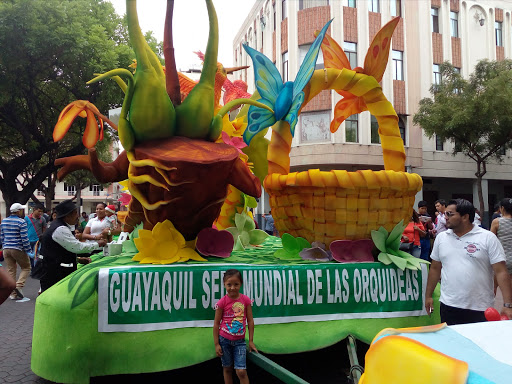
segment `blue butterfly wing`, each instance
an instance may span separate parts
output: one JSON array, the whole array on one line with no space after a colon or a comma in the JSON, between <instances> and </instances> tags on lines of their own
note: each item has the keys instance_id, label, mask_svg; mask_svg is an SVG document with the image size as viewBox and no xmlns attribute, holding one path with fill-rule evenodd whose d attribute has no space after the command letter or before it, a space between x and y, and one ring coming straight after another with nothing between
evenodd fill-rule
<instances>
[{"instance_id":1,"label":"blue butterfly wing","mask_svg":"<svg viewBox=\"0 0 512 384\"><path fill-rule=\"evenodd\" d=\"M300 92L294 99L290 108L290 110L284 120L288 122L290 126L290 130L293 137L294 136L294 132L296 124L297 124L298 120L299 111L304 101L305 97L305 96L304 92Z\"/></svg>"},{"instance_id":2,"label":"blue butterfly wing","mask_svg":"<svg viewBox=\"0 0 512 384\"><path fill-rule=\"evenodd\" d=\"M255 106L251 106L248 111L247 118L248 116L248 124L243 135L244 141L248 146L255 135L256 135L264 129L271 126L275 124L276 120L273 112ZM264 99L257 100L258 101L272 108L273 107L271 102Z\"/></svg>"},{"instance_id":3,"label":"blue butterfly wing","mask_svg":"<svg viewBox=\"0 0 512 384\"><path fill-rule=\"evenodd\" d=\"M314 72L321 45L328 28L332 21L332 18L323 28L312 44L307 53L300 67L296 78L294 82L293 98L295 98L305 87L311 78Z\"/></svg>"},{"instance_id":4,"label":"blue butterfly wing","mask_svg":"<svg viewBox=\"0 0 512 384\"><path fill-rule=\"evenodd\" d=\"M277 97L283 86L283 82L279 72L275 66L266 56L255 50L247 45L243 45L244 48L253 61L256 87L261 97L270 101L274 104L277 98ZM273 108L272 104L271 108Z\"/></svg>"}]
</instances>

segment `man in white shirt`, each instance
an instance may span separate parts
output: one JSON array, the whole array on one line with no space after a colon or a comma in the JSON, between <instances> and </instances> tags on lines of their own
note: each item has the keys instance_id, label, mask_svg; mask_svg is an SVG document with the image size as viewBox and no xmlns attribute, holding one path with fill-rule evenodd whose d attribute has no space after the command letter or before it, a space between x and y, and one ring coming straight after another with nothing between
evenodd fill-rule
<instances>
[{"instance_id":1,"label":"man in white shirt","mask_svg":"<svg viewBox=\"0 0 512 384\"><path fill-rule=\"evenodd\" d=\"M84 265L92 261L89 257L77 257L77 254L87 254L106 245L107 241L105 239L89 242L80 242L74 235L75 224L77 223L78 215L77 207L71 200L67 200L56 206L57 219L53 221L49 228L43 236L40 254L42 258L43 268L43 275L40 279L42 292L76 270L77 261Z\"/></svg>"},{"instance_id":2,"label":"man in white shirt","mask_svg":"<svg viewBox=\"0 0 512 384\"><path fill-rule=\"evenodd\" d=\"M506 268L504 251L499 241L493 233L473 224L475 208L469 201L462 199L457 199L449 202L445 212L447 231L443 232L437 236L431 256L432 262L428 277L425 298L425 307L429 316L433 311L433 303L432 294L437 284L441 278L440 316L441 320L449 325L486 321L484 311L494 305L494 274L503 295L504 305L501 313L512 319L512 287L510 277Z\"/></svg>"},{"instance_id":3,"label":"man in white shirt","mask_svg":"<svg viewBox=\"0 0 512 384\"><path fill-rule=\"evenodd\" d=\"M443 232L447 230L446 223L445 211L446 209L446 201L441 199L435 202L435 207L438 212L435 222L435 230L436 234L442 233Z\"/></svg>"}]
</instances>

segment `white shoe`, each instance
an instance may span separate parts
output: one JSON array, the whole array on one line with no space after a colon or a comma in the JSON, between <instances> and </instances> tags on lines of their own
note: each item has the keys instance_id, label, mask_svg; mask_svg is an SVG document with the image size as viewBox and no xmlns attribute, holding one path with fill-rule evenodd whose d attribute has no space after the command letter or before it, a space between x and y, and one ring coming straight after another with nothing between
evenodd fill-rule
<instances>
[{"instance_id":1,"label":"white shoe","mask_svg":"<svg viewBox=\"0 0 512 384\"><path fill-rule=\"evenodd\" d=\"M11 294L9 297L9 299L14 300L16 300L17 299L17 295L15 294Z\"/></svg>"}]
</instances>

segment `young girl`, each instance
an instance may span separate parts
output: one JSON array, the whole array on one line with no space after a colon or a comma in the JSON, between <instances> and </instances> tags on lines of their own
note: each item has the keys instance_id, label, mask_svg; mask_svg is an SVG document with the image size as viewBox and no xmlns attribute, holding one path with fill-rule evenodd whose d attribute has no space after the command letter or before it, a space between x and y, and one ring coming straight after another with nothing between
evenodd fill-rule
<instances>
[{"instance_id":1,"label":"young girl","mask_svg":"<svg viewBox=\"0 0 512 384\"><path fill-rule=\"evenodd\" d=\"M217 356L221 357L223 369L224 381L227 384L232 384L232 375L234 367L241 384L248 384L249 380L246 370L246 358L245 327L247 319L249 334L249 347L251 351L258 352L253 342L254 324L252 312L251 301L249 297L240 293L240 289L243 282L241 273L235 269L230 269L225 272L223 279L224 286L227 293L217 304L213 329L213 336Z\"/></svg>"}]
</instances>

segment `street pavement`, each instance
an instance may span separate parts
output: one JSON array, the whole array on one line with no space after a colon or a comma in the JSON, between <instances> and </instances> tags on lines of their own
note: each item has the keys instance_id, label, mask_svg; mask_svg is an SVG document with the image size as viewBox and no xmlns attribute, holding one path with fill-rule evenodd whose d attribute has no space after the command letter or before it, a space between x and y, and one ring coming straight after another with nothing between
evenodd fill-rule
<instances>
[{"instance_id":1,"label":"street pavement","mask_svg":"<svg viewBox=\"0 0 512 384\"><path fill-rule=\"evenodd\" d=\"M30 368L32 336L35 305L39 287L39 281L29 277L23 292L31 301L21 302L7 299L0 307L0 383L15 383L50 384L51 382L35 375ZM346 377L348 360L345 341L341 341L333 346L317 351L293 355L267 356L296 374L311 383L343 383ZM219 383L223 383L220 362L215 359L198 365L173 371L149 374L131 375L122 375L91 378L91 384L105 384L121 380L126 383L141 383L196 382L203 381L205 372L209 372L211 384L217 377ZM248 361L248 372L252 383L278 383L278 380ZM499 311L504 301L498 288L495 306ZM364 363L364 346L362 351L358 351L360 365ZM330 374L320 367L330 367Z\"/></svg>"},{"instance_id":2,"label":"street pavement","mask_svg":"<svg viewBox=\"0 0 512 384\"><path fill-rule=\"evenodd\" d=\"M31 300L23 302L7 299L0 307L0 383L36 383L41 384L50 382L35 375L30 369L32 337L34 317L34 310L39 288L39 281L29 277L23 290L23 294Z\"/></svg>"}]
</instances>

